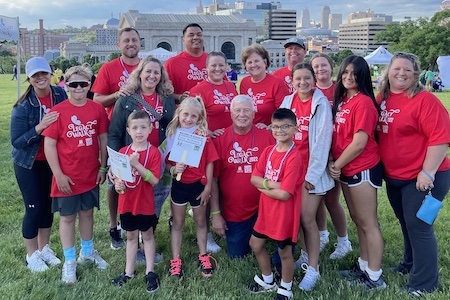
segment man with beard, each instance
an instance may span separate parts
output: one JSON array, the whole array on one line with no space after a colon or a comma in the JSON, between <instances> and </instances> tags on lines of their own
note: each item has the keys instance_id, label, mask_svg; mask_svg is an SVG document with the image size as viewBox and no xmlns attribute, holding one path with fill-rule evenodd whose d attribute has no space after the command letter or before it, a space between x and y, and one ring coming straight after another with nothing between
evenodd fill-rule
<instances>
[{"instance_id":1,"label":"man with beard","mask_svg":"<svg viewBox=\"0 0 450 300\"><path fill-rule=\"evenodd\" d=\"M119 38L118 47L121 53L121 56L113 60L102 65L100 69L96 80L92 88L94 95L94 100L104 106L108 114L109 120L111 118L115 102L122 96L131 95L124 87L131 73L138 65L140 60L138 56L140 48L140 37L138 31L133 28L124 28L119 31ZM107 190L107 196L110 219L110 225L111 248L115 250L122 248L124 246L124 242L121 236L121 231L117 227L118 222L117 218L118 202L118 195L114 189L114 185L110 184Z\"/></svg>"},{"instance_id":2,"label":"man with beard","mask_svg":"<svg viewBox=\"0 0 450 300\"><path fill-rule=\"evenodd\" d=\"M273 72L273 76L283 79L287 85L291 93L293 93L297 90L293 87L292 80L292 70L294 66L298 63L303 63L306 53L306 47L303 39L298 38L294 37L287 40L284 45L285 49L285 58L287 62L287 66L278 69Z\"/></svg>"},{"instance_id":3,"label":"man with beard","mask_svg":"<svg viewBox=\"0 0 450 300\"><path fill-rule=\"evenodd\" d=\"M207 53L203 51L204 47L203 29L199 24L193 23L189 23L183 30L183 43L185 47L185 50L176 56L167 60L164 66L174 87L174 96L177 101L181 102L185 97L189 96L189 90L198 83L206 79L206 63Z\"/></svg>"},{"instance_id":4,"label":"man with beard","mask_svg":"<svg viewBox=\"0 0 450 300\"><path fill-rule=\"evenodd\" d=\"M254 168L262 151L268 146L276 143L269 130L257 128L253 123L255 112L252 98L246 95L238 95L233 98L230 108L231 117L233 124L226 129L223 135L212 140L220 157L214 164L214 177L211 194L211 204L212 226L219 235L226 236L227 252L231 258L241 258L250 252L249 241L256 218L258 208L260 192L251 184L250 179Z\"/></svg>"}]
</instances>

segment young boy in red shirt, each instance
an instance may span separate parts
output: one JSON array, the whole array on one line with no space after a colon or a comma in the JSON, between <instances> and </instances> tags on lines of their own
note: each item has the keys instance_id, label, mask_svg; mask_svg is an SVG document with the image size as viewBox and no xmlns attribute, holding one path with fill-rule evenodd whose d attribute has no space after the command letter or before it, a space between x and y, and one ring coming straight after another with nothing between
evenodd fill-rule
<instances>
[{"instance_id":1,"label":"young boy in red shirt","mask_svg":"<svg viewBox=\"0 0 450 300\"><path fill-rule=\"evenodd\" d=\"M255 255L262 273L262 279L256 274L254 278L255 282L248 286L250 292L255 293L268 292L277 290L277 299L293 299L293 294L291 290L294 271L294 259L292 253L292 247L297 241L297 237L300 224L301 200L301 180L305 176L298 171L303 170L300 152L295 149L294 136L298 130L296 124L296 116L290 109L280 108L273 113L270 128L274 137L277 141L277 145L267 147L262 153L251 178L251 182L261 193L257 219L253 229L253 233L250 239L250 245ZM270 259L264 245L267 239L276 240L282 265L282 278L279 288L275 282L273 274L271 270Z\"/></svg>"},{"instance_id":2,"label":"young boy in red shirt","mask_svg":"<svg viewBox=\"0 0 450 300\"><path fill-rule=\"evenodd\" d=\"M145 279L147 287L147 292L156 292L159 288L159 281L157 276L154 272L155 242L153 231L158 221L156 216L154 198L154 191L153 187L158 184L161 174L161 155L157 147L151 145L148 141L148 137L152 130L152 126L149 114L145 111L135 111L129 115L126 129L133 142L131 144L120 149L118 152L129 155L132 169L133 182L125 182L116 177L114 181L115 188L119 195L118 211L120 215L121 224L127 235L126 252L126 262L125 271L116 278L111 281L113 285L120 286L135 277L135 266L136 254L138 250L139 230L142 234L146 264L146 274Z\"/></svg>"}]
</instances>

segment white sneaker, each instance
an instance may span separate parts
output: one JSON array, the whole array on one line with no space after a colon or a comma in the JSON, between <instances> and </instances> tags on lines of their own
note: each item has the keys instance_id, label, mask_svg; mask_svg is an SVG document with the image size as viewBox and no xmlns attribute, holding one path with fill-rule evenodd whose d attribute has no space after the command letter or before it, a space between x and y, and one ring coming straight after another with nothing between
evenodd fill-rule
<instances>
[{"instance_id":1,"label":"white sneaker","mask_svg":"<svg viewBox=\"0 0 450 300\"><path fill-rule=\"evenodd\" d=\"M211 233L209 231L207 239L207 247L206 251L212 253L216 253L220 251L221 249L221 247L215 242Z\"/></svg>"},{"instance_id":2,"label":"white sneaker","mask_svg":"<svg viewBox=\"0 0 450 300\"><path fill-rule=\"evenodd\" d=\"M65 261L63 265L62 272L62 276L61 278L62 282L67 283L65 284L71 285L75 284L77 280L76 274L76 270L77 262L74 258L73 260Z\"/></svg>"},{"instance_id":3,"label":"white sneaker","mask_svg":"<svg viewBox=\"0 0 450 300\"><path fill-rule=\"evenodd\" d=\"M39 250L37 250L30 256L26 256L27 267L29 268L32 273L42 272L48 270L49 268L45 263L43 259Z\"/></svg>"},{"instance_id":4,"label":"white sneaker","mask_svg":"<svg viewBox=\"0 0 450 300\"><path fill-rule=\"evenodd\" d=\"M339 243L336 244L336 248L334 252L330 255L330 259L339 259L343 258L352 251L352 246L350 241L348 239L347 241Z\"/></svg>"},{"instance_id":5,"label":"white sneaker","mask_svg":"<svg viewBox=\"0 0 450 300\"><path fill-rule=\"evenodd\" d=\"M322 236L321 234L320 239L320 252L322 252L322 250L326 247L329 242L329 234L327 231L327 234Z\"/></svg>"},{"instance_id":6,"label":"white sneaker","mask_svg":"<svg viewBox=\"0 0 450 300\"><path fill-rule=\"evenodd\" d=\"M40 252L42 260L46 263L51 266L55 266L60 264L61 262L61 260L57 257L56 256L54 252L49 246L48 244L44 246L44 248Z\"/></svg>"},{"instance_id":7,"label":"white sneaker","mask_svg":"<svg viewBox=\"0 0 450 300\"><path fill-rule=\"evenodd\" d=\"M302 249L301 252L299 259L296 261L295 262L295 268L298 269L302 268L302 265L306 264L307 266L308 262L308 256L307 252Z\"/></svg>"},{"instance_id":8,"label":"white sneaker","mask_svg":"<svg viewBox=\"0 0 450 300\"><path fill-rule=\"evenodd\" d=\"M192 217L193 217L193 210L191 207L188 211L188 215Z\"/></svg>"},{"instance_id":9,"label":"white sneaker","mask_svg":"<svg viewBox=\"0 0 450 300\"><path fill-rule=\"evenodd\" d=\"M313 289L320 277L320 275L319 271L317 271L311 266L306 266L308 267L303 269L305 270L305 275L302 280L299 284L298 287L302 290L306 291L310 291Z\"/></svg>"},{"instance_id":10,"label":"white sneaker","mask_svg":"<svg viewBox=\"0 0 450 300\"><path fill-rule=\"evenodd\" d=\"M80 253L77 262L81 264L91 263L95 264L98 269L106 269L108 266L107 262L102 258L100 256L97 250L93 250L92 254L91 255L87 255L85 256Z\"/></svg>"}]
</instances>

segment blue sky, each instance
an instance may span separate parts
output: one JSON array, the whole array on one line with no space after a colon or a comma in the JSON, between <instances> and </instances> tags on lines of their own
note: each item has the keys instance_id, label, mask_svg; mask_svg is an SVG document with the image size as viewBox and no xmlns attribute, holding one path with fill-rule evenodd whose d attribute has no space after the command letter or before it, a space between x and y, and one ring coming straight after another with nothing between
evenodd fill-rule
<instances>
[{"instance_id":1,"label":"blue sky","mask_svg":"<svg viewBox=\"0 0 450 300\"><path fill-rule=\"evenodd\" d=\"M113 15L116 19L121 12L125 12L131 9L138 10L143 13L193 13L200 0L168 0L164 1L154 0L87 0L46 0L42 1L30 0L0 0L0 15L19 18L21 26L30 29L39 28L38 20L42 18L46 29L63 28L68 25L78 27L105 23ZM301 10L307 7L310 12L311 18L320 21L320 13L324 5L328 5L333 13L342 13L345 23L349 12L362 11L369 9L377 13L383 13L395 16L393 20L402 20L406 15L413 18L422 17L430 17L440 10L439 4L443 0L352 0L344 1L336 0L332 1L280 0L284 9L294 9ZM201 0L204 6L209 5L213 0ZM269 0L261 0L258 2L272 2Z\"/></svg>"}]
</instances>

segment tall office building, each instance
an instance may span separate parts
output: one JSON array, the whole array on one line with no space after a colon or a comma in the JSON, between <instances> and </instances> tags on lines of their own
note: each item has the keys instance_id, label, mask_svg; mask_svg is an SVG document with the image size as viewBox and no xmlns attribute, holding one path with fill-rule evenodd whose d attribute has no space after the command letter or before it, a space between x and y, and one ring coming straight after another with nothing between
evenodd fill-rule
<instances>
[{"instance_id":1,"label":"tall office building","mask_svg":"<svg viewBox=\"0 0 450 300\"><path fill-rule=\"evenodd\" d=\"M310 14L308 8L306 8L301 11L300 21L299 19L299 26L297 27L301 27L303 29L310 28Z\"/></svg>"},{"instance_id":2,"label":"tall office building","mask_svg":"<svg viewBox=\"0 0 450 300\"><path fill-rule=\"evenodd\" d=\"M331 13L329 6L324 6L322 10L321 17L321 28L324 29L329 29L329 16Z\"/></svg>"},{"instance_id":3,"label":"tall office building","mask_svg":"<svg viewBox=\"0 0 450 300\"><path fill-rule=\"evenodd\" d=\"M329 17L329 29L332 30L339 30L339 27L342 23L342 14L330 14Z\"/></svg>"},{"instance_id":4,"label":"tall office building","mask_svg":"<svg viewBox=\"0 0 450 300\"><path fill-rule=\"evenodd\" d=\"M278 40L285 40L296 35L297 10L284 10L278 9L276 10L270 10L266 11L265 17L264 28L263 34L265 39Z\"/></svg>"}]
</instances>

